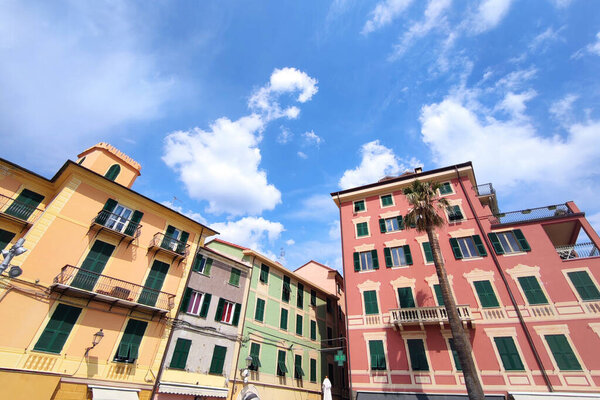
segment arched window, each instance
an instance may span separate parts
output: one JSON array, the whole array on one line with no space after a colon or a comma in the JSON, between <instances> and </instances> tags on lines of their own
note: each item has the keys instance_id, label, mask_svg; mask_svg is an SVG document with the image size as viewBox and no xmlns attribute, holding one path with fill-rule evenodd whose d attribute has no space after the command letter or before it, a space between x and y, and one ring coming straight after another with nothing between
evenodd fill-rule
<instances>
[{"instance_id":1,"label":"arched window","mask_svg":"<svg viewBox=\"0 0 600 400\"><path fill-rule=\"evenodd\" d=\"M86 157L85 155L84 157L79 160L78 164L80 165L85 161Z\"/></svg>"},{"instance_id":2,"label":"arched window","mask_svg":"<svg viewBox=\"0 0 600 400\"><path fill-rule=\"evenodd\" d=\"M113 164L108 170L105 175L105 177L112 181L114 181L120 172L121 169L119 165L117 164Z\"/></svg>"}]
</instances>

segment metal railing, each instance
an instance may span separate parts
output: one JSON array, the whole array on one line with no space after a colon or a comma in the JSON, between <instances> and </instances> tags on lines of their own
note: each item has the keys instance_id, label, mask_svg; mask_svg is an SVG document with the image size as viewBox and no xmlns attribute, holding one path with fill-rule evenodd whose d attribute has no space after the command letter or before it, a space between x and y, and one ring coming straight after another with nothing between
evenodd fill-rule
<instances>
[{"instance_id":1,"label":"metal railing","mask_svg":"<svg viewBox=\"0 0 600 400\"><path fill-rule=\"evenodd\" d=\"M560 246L555 247L558 254L562 260L568 260L572 259L581 258L595 257L600 256L600 251L593 242L586 242L572 245L568 245Z\"/></svg>"},{"instance_id":2,"label":"metal railing","mask_svg":"<svg viewBox=\"0 0 600 400\"><path fill-rule=\"evenodd\" d=\"M138 238L141 232L141 225L139 222L135 222L130 218L125 218L117 214L110 212L107 210L102 210L92 219L92 224L97 224L118 233L134 238Z\"/></svg>"},{"instance_id":3,"label":"metal railing","mask_svg":"<svg viewBox=\"0 0 600 400\"><path fill-rule=\"evenodd\" d=\"M444 306L438 306L436 307L426 307L408 308L394 309L390 310L390 323L400 325L407 324L432 323L447 322L448 318L446 310ZM457 305L457 310L461 321L469 321L472 319L469 305Z\"/></svg>"},{"instance_id":4,"label":"metal railing","mask_svg":"<svg viewBox=\"0 0 600 400\"><path fill-rule=\"evenodd\" d=\"M37 219L42 212L40 208L18 201L10 197L4 195L0 195L0 210L2 210L2 213L13 217L25 222L29 222L31 223Z\"/></svg>"},{"instance_id":5,"label":"metal railing","mask_svg":"<svg viewBox=\"0 0 600 400\"><path fill-rule=\"evenodd\" d=\"M474 188L478 196L493 195L497 194L491 183L485 183L487 184L483 184L475 186Z\"/></svg>"},{"instance_id":6,"label":"metal railing","mask_svg":"<svg viewBox=\"0 0 600 400\"><path fill-rule=\"evenodd\" d=\"M565 204L557 204L548 206L503 213L499 213L489 217L489 219L492 225L516 223L521 222L566 216L567 215L574 214L572 210Z\"/></svg>"},{"instance_id":7,"label":"metal railing","mask_svg":"<svg viewBox=\"0 0 600 400\"><path fill-rule=\"evenodd\" d=\"M185 242L167 236L163 233L156 233L150 243L149 247L161 248L166 250L177 254L184 257L187 257L189 253L189 249L190 245Z\"/></svg>"},{"instance_id":8,"label":"metal railing","mask_svg":"<svg viewBox=\"0 0 600 400\"><path fill-rule=\"evenodd\" d=\"M164 310L169 310L173 308L174 304L174 295L163 292L126 281L86 270L69 265L67 265L62 268L60 273L54 279L54 284L72 287L107 296L115 298L147 305Z\"/></svg>"}]
</instances>

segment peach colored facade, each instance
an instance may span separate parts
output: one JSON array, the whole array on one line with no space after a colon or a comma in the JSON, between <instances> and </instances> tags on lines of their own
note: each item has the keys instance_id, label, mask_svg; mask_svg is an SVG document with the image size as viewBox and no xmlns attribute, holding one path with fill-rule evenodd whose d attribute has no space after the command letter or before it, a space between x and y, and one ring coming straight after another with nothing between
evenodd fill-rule
<instances>
[{"instance_id":1,"label":"peach colored facade","mask_svg":"<svg viewBox=\"0 0 600 400\"><path fill-rule=\"evenodd\" d=\"M464 325L471 339L475 360L486 396L502 398L510 394L516 399L526 391L542 395L551 392L598 393L600 389L600 238L573 202L513 212L499 213L492 185L477 185L471 162L402 176L331 194L340 209L350 357L351 388L358 399L383 399L383 393L397 393L398 399L433 398L443 393L452 398L465 398L464 381L450 347L451 332L436 293L437 275L427 248L427 235L402 226L399 217L408 213L409 205L402 191L415 179L444 183L442 195L450 204L452 210L439 212L448 223L437 231L441 251Z\"/></svg>"},{"instance_id":2,"label":"peach colored facade","mask_svg":"<svg viewBox=\"0 0 600 400\"><path fill-rule=\"evenodd\" d=\"M14 258L11 264L22 268L23 274L13 280L4 275L0 278L0 320L7 324L0 331L0 382L26 381L36 395L15 388L8 392L11 399L90 399L104 387L117 388L127 398L149 399L169 334L168 319L174 317L190 270L190 257L207 237L216 233L208 228L131 190L131 186L140 172L140 165L110 145L101 143L81 153L78 164L68 160L52 179L47 179L5 160L0 160L0 234L9 240L1 245L8 249L21 237L27 252ZM125 331L133 319L143 330L138 344ZM94 335L101 330L104 335L98 345L90 349ZM175 227L182 236L164 236L169 226ZM72 321L61 315L65 309L70 309L75 317ZM104 246L104 254L95 250ZM98 259L89 259L93 253Z\"/></svg>"}]
</instances>

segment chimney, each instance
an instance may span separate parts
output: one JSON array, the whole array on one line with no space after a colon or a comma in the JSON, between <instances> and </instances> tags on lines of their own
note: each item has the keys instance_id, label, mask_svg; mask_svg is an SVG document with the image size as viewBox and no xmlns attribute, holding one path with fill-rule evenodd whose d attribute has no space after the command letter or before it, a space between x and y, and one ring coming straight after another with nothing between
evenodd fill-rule
<instances>
[{"instance_id":1,"label":"chimney","mask_svg":"<svg viewBox=\"0 0 600 400\"><path fill-rule=\"evenodd\" d=\"M414 170L415 174L421 173L422 171L422 167L416 167Z\"/></svg>"}]
</instances>

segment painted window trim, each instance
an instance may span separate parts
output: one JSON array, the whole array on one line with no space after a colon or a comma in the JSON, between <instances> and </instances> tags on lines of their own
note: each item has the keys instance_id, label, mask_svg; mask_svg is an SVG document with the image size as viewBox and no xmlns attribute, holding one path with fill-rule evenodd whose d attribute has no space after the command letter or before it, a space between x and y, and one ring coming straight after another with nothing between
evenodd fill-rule
<instances>
[{"instance_id":1,"label":"painted window trim","mask_svg":"<svg viewBox=\"0 0 600 400\"><path fill-rule=\"evenodd\" d=\"M352 210L353 214L363 213L364 212L368 211L367 204L366 200L364 199L360 200L356 200L352 202ZM357 211L356 210L356 203L363 201L364 208L363 210Z\"/></svg>"},{"instance_id":2,"label":"painted window trim","mask_svg":"<svg viewBox=\"0 0 600 400\"><path fill-rule=\"evenodd\" d=\"M443 197L452 195L456 194L456 191L453 184L452 185L452 181L445 181L440 183L440 187L448 183L451 190L451 192L443 194L442 195L441 190L438 189L438 195L439 197Z\"/></svg>"},{"instance_id":3,"label":"painted window trim","mask_svg":"<svg viewBox=\"0 0 600 400\"><path fill-rule=\"evenodd\" d=\"M568 275L569 272L576 272L585 271L598 290L600 291L600 286L594 275L590 271L589 267L577 267L579 268L562 269L561 272L563 273L564 277L579 303L584 303L598 301L600 300L584 300L580 295L575 286Z\"/></svg>"},{"instance_id":4,"label":"painted window trim","mask_svg":"<svg viewBox=\"0 0 600 400\"><path fill-rule=\"evenodd\" d=\"M380 204L380 208L389 208L395 206L395 201L394 197L392 193L388 193L390 194L380 195L379 198ZM388 205L383 205L383 197L385 197L390 195L392 203Z\"/></svg>"},{"instance_id":5,"label":"painted window trim","mask_svg":"<svg viewBox=\"0 0 600 400\"><path fill-rule=\"evenodd\" d=\"M462 206L462 204L451 204L447 207L444 207L444 211L447 221L448 225L452 225L466 221L467 219L466 215ZM461 219L455 220L450 220L449 210L447 209L450 207L458 207L461 213L462 217Z\"/></svg>"}]
</instances>

